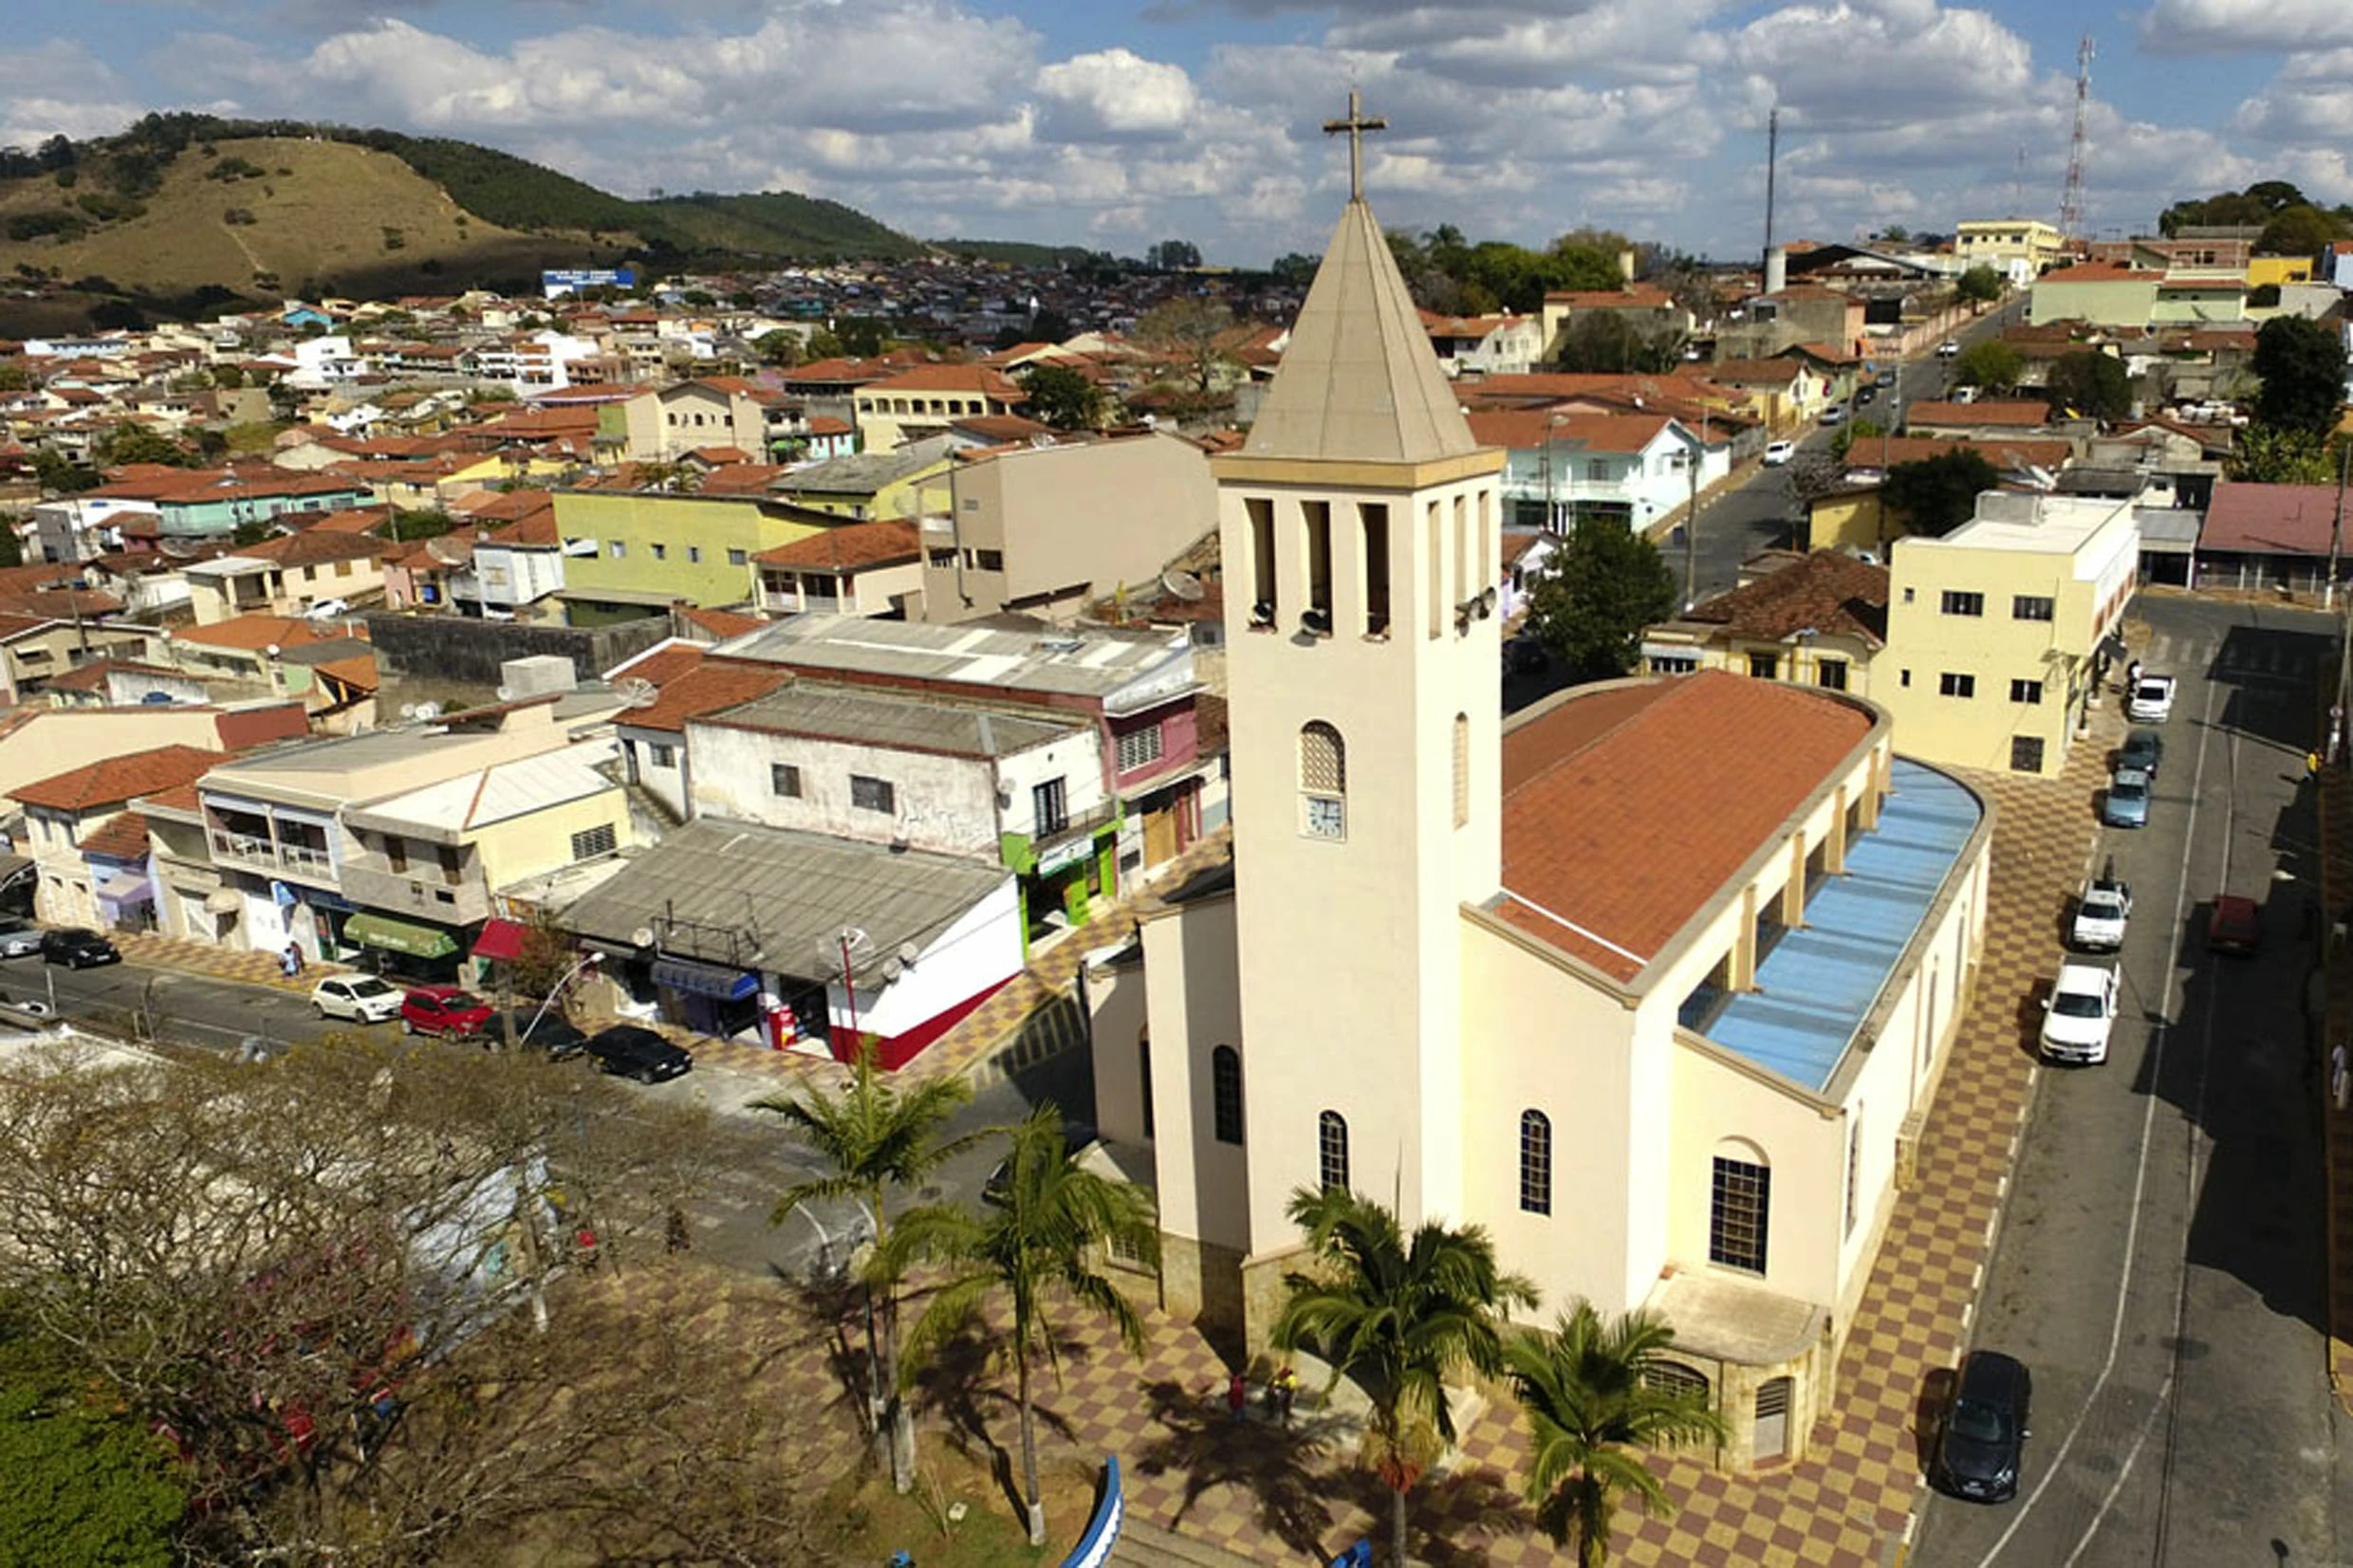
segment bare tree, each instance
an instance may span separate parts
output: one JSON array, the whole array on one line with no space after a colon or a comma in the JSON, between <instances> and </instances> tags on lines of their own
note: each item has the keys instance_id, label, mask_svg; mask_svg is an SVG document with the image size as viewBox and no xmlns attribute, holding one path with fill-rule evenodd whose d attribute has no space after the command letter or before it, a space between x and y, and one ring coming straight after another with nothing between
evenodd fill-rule
<instances>
[{"instance_id":1,"label":"bare tree","mask_svg":"<svg viewBox=\"0 0 2353 1568\"><path fill-rule=\"evenodd\" d=\"M1199 396L1212 393L1217 375L1234 360L1224 341L1235 323L1231 309L1221 302L1177 297L1155 306L1138 321L1134 334L1140 342L1180 364Z\"/></svg>"}]
</instances>

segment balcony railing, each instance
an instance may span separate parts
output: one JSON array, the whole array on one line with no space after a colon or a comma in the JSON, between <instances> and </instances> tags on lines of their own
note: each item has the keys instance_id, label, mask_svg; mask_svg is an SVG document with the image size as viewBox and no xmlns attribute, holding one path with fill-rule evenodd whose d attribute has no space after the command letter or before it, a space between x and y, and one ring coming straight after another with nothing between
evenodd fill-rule
<instances>
[{"instance_id":1,"label":"balcony railing","mask_svg":"<svg viewBox=\"0 0 2353 1568\"><path fill-rule=\"evenodd\" d=\"M267 838L214 829L208 835L214 858L332 883L336 878L336 867L331 854L325 849L298 843L275 845Z\"/></svg>"}]
</instances>

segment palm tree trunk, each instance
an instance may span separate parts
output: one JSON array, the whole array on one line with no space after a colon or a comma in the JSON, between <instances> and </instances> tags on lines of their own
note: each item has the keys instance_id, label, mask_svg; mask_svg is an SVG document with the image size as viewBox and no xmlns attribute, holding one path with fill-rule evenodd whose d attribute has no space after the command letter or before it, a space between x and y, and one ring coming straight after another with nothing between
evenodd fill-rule
<instances>
[{"instance_id":1,"label":"palm tree trunk","mask_svg":"<svg viewBox=\"0 0 2353 1568\"><path fill-rule=\"evenodd\" d=\"M1408 1550L1406 1488L1402 1487L1393 1488L1392 1525L1392 1562L1399 1568L1405 1568L1409 1561Z\"/></svg>"},{"instance_id":2,"label":"palm tree trunk","mask_svg":"<svg viewBox=\"0 0 2353 1568\"><path fill-rule=\"evenodd\" d=\"M915 1436L911 1411L899 1385L899 1351L898 1301L894 1291L886 1294L880 1306L880 1351L879 1355L889 1450L888 1460L895 1491L903 1496L912 1490L915 1464Z\"/></svg>"},{"instance_id":3,"label":"palm tree trunk","mask_svg":"<svg viewBox=\"0 0 2353 1568\"><path fill-rule=\"evenodd\" d=\"M1032 1546L1044 1545L1046 1525L1037 1464L1028 1365L1025 1346L1017 1337L1015 1348L1020 1429L1027 1503L1028 1539Z\"/></svg>"}]
</instances>

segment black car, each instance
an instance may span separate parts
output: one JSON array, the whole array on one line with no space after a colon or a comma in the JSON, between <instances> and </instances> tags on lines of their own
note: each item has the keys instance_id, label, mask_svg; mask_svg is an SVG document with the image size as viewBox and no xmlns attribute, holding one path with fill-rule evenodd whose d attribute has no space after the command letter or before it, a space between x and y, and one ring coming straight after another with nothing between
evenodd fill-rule
<instances>
[{"instance_id":1,"label":"black car","mask_svg":"<svg viewBox=\"0 0 2353 1568\"><path fill-rule=\"evenodd\" d=\"M1859 405L1867 405L1875 401L1877 395L1877 387L1872 384L1865 384L1859 389L1855 397L1855 402Z\"/></svg>"},{"instance_id":2,"label":"black car","mask_svg":"<svg viewBox=\"0 0 2353 1568\"><path fill-rule=\"evenodd\" d=\"M504 1049L509 1039L507 1018L512 1017L512 1039L519 1047L546 1051L551 1060L564 1060L583 1053L588 1037L551 1007L544 1011L536 1006L520 1006L491 1014L472 1038L487 1049Z\"/></svg>"},{"instance_id":3,"label":"black car","mask_svg":"<svg viewBox=\"0 0 2353 1568\"><path fill-rule=\"evenodd\" d=\"M2000 1502L2013 1498L2018 1486L2023 1445L2029 1433L2030 1375L2018 1360L1995 1351L1976 1350L1966 1356L1955 1380L1953 1399L1940 1425L1931 1469L1931 1482L1948 1495L1971 1501Z\"/></svg>"},{"instance_id":4,"label":"black car","mask_svg":"<svg viewBox=\"0 0 2353 1568\"><path fill-rule=\"evenodd\" d=\"M120 951L102 933L84 928L61 928L48 931L42 937L40 950L45 963L65 965L75 969L122 961Z\"/></svg>"},{"instance_id":5,"label":"black car","mask_svg":"<svg viewBox=\"0 0 2353 1568\"><path fill-rule=\"evenodd\" d=\"M653 1030L634 1024L614 1024L587 1038L583 1048L596 1061L602 1072L629 1077L647 1085L680 1076L692 1069L693 1060L688 1052Z\"/></svg>"},{"instance_id":6,"label":"black car","mask_svg":"<svg viewBox=\"0 0 2353 1568\"><path fill-rule=\"evenodd\" d=\"M2153 779L2157 777L2163 750L2163 738L2155 729L2133 729L2119 752L2116 766L2121 768L2138 768Z\"/></svg>"}]
</instances>

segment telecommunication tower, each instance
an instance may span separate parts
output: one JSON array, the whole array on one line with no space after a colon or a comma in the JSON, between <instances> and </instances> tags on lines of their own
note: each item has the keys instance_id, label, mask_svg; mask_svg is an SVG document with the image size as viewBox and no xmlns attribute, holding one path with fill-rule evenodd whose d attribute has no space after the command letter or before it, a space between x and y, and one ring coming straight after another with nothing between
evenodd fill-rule
<instances>
[{"instance_id":1,"label":"telecommunication tower","mask_svg":"<svg viewBox=\"0 0 2353 1568\"><path fill-rule=\"evenodd\" d=\"M2073 127L2066 175L2058 224L2064 237L2071 240L2080 237L2084 214L2084 183L2090 66L2096 51L2093 38L2086 33L2080 39Z\"/></svg>"}]
</instances>

